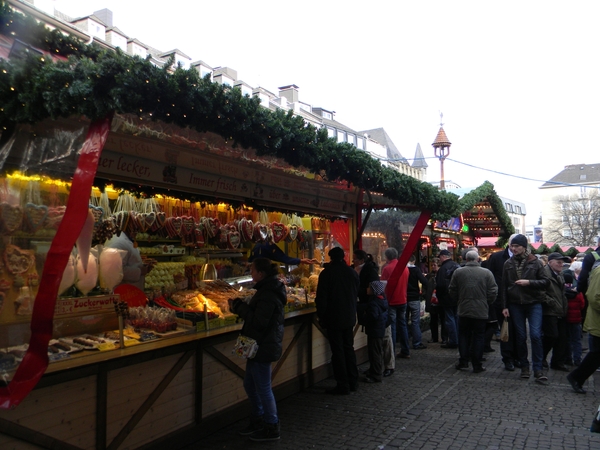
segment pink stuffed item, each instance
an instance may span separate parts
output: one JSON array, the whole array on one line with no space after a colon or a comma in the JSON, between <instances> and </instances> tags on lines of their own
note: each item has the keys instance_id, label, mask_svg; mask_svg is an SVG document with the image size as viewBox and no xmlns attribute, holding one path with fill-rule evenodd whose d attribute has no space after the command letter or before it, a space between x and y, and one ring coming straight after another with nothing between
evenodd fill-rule
<instances>
[{"instance_id":1,"label":"pink stuffed item","mask_svg":"<svg viewBox=\"0 0 600 450\"><path fill-rule=\"evenodd\" d=\"M123 279L123 258L127 255L126 251L114 248L104 248L100 254L99 261L99 277L100 287L112 291Z\"/></svg>"},{"instance_id":2,"label":"pink stuffed item","mask_svg":"<svg viewBox=\"0 0 600 450\"><path fill-rule=\"evenodd\" d=\"M71 254L69 258L68 262L64 270L62 278L59 286L58 295L62 295L66 290L72 286L75 282L76 273L75 268L75 257Z\"/></svg>"},{"instance_id":3,"label":"pink stuffed item","mask_svg":"<svg viewBox=\"0 0 600 450\"><path fill-rule=\"evenodd\" d=\"M93 214L91 210L88 209L88 215L78 238L77 237L76 245L79 256L80 255L83 266L82 267L84 272L87 273L87 267L93 236L94 226L96 219Z\"/></svg>"},{"instance_id":4,"label":"pink stuffed item","mask_svg":"<svg viewBox=\"0 0 600 450\"><path fill-rule=\"evenodd\" d=\"M78 256L77 261L77 280L75 284L77 288L86 296L97 284L98 276L98 266L96 257L92 253L88 253L87 271L85 270L81 259L81 255Z\"/></svg>"}]
</instances>

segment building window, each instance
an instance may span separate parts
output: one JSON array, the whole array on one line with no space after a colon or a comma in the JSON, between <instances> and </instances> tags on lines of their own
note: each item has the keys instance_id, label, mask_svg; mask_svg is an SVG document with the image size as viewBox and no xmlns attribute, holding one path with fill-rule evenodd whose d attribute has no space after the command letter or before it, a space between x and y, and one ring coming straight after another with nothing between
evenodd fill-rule
<instances>
[{"instance_id":1,"label":"building window","mask_svg":"<svg viewBox=\"0 0 600 450\"><path fill-rule=\"evenodd\" d=\"M586 174L580 174L580 180L586 180Z\"/></svg>"},{"instance_id":2,"label":"building window","mask_svg":"<svg viewBox=\"0 0 600 450\"><path fill-rule=\"evenodd\" d=\"M515 207L515 213L520 214L522 214L521 207L517 205Z\"/></svg>"},{"instance_id":3,"label":"building window","mask_svg":"<svg viewBox=\"0 0 600 450\"><path fill-rule=\"evenodd\" d=\"M513 221L513 225L516 227L519 227L520 225L520 218L516 217L514 217L512 221Z\"/></svg>"},{"instance_id":4,"label":"building window","mask_svg":"<svg viewBox=\"0 0 600 450\"><path fill-rule=\"evenodd\" d=\"M347 142L353 145L355 145L355 136L351 134L348 134L347 137Z\"/></svg>"},{"instance_id":5,"label":"building window","mask_svg":"<svg viewBox=\"0 0 600 450\"><path fill-rule=\"evenodd\" d=\"M200 66L200 76L203 78L208 75L210 75L212 79L212 71L206 67Z\"/></svg>"},{"instance_id":6,"label":"building window","mask_svg":"<svg viewBox=\"0 0 600 450\"><path fill-rule=\"evenodd\" d=\"M333 128L327 127L327 131L329 139L330 138L334 138L335 136L335 130Z\"/></svg>"},{"instance_id":7,"label":"building window","mask_svg":"<svg viewBox=\"0 0 600 450\"><path fill-rule=\"evenodd\" d=\"M507 202L506 204L505 202L505 210L508 212L513 212L512 204Z\"/></svg>"},{"instance_id":8,"label":"building window","mask_svg":"<svg viewBox=\"0 0 600 450\"><path fill-rule=\"evenodd\" d=\"M563 230L562 235L563 233L563 237L567 237L567 238L571 237L571 231L569 230Z\"/></svg>"},{"instance_id":9,"label":"building window","mask_svg":"<svg viewBox=\"0 0 600 450\"><path fill-rule=\"evenodd\" d=\"M346 133L338 130L337 135L337 141L341 143L346 141Z\"/></svg>"},{"instance_id":10,"label":"building window","mask_svg":"<svg viewBox=\"0 0 600 450\"><path fill-rule=\"evenodd\" d=\"M364 142L365 142L363 138L357 137L356 147L359 149L364 150L365 147Z\"/></svg>"},{"instance_id":11,"label":"building window","mask_svg":"<svg viewBox=\"0 0 600 450\"><path fill-rule=\"evenodd\" d=\"M332 120L332 114L328 112L324 111L322 113L322 117L329 120Z\"/></svg>"}]
</instances>

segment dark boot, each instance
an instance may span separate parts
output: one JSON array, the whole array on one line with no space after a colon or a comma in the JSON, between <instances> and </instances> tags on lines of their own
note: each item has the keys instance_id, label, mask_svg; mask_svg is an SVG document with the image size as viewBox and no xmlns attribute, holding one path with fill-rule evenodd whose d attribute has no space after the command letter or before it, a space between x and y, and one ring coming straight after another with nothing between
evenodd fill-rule
<instances>
[{"instance_id":1,"label":"dark boot","mask_svg":"<svg viewBox=\"0 0 600 450\"><path fill-rule=\"evenodd\" d=\"M258 442L280 440L280 426L279 422L274 424L264 423L262 429L254 432L250 436L250 440Z\"/></svg>"},{"instance_id":2,"label":"dark boot","mask_svg":"<svg viewBox=\"0 0 600 450\"><path fill-rule=\"evenodd\" d=\"M250 416L250 422L243 430L239 431L239 435L244 436L248 436L257 431L262 429L264 424L263 420L263 416Z\"/></svg>"}]
</instances>

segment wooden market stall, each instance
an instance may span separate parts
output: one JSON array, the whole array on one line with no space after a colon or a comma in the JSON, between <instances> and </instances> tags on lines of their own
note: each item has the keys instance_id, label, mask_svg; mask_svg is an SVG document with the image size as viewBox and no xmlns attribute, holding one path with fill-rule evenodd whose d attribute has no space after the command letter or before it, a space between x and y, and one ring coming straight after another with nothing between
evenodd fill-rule
<instances>
[{"instance_id":1,"label":"wooden market stall","mask_svg":"<svg viewBox=\"0 0 600 450\"><path fill-rule=\"evenodd\" d=\"M307 245L296 249L298 255L314 258L317 248L324 263L327 248L337 244L351 252L358 239L365 192L386 196L388 205L403 205L424 210L406 246L415 246L432 212L449 217L457 208L457 198L389 169L349 144L339 144L291 113L270 112L236 90L215 84L179 67L164 71L138 58L103 52L59 33L52 33L0 3L3 42L0 63L1 134L0 143L2 252L6 268L0 306L0 447L5 448L162 448L173 445L173 435L182 443L221 428L247 414L247 404L242 382L244 361L230 354L241 325L222 316L209 321L207 309L199 321L180 316L177 333L142 342L142 338L120 339L120 346L89 344L98 332L111 332L121 325L112 303L123 301L109 289L95 296L95 283L85 295L80 284L74 296L61 296L63 279L75 244L95 210L95 192L106 192L108 187L139 195L139 199L176 198L170 208L137 211L137 216L165 213L175 221L191 216L187 233L182 222L175 231L181 245L159 242L160 257L205 257L217 252L225 259L244 259L239 232L228 227L212 233L208 231L217 218L224 226L245 219L254 223L264 209L272 231L285 251L296 244L284 242L291 228L277 221L272 214L301 216ZM284 353L273 369L273 385L279 399L329 376L329 350L305 291L305 302L299 299L286 315ZM90 349L68 353L60 348L61 339L85 332ZM124 229L129 212L95 220L94 233L105 219ZM365 336L358 333L355 342L360 359L364 359ZM6 51L18 41L26 45L19 54ZM52 63L49 54L61 56Z\"/></svg>"}]
</instances>

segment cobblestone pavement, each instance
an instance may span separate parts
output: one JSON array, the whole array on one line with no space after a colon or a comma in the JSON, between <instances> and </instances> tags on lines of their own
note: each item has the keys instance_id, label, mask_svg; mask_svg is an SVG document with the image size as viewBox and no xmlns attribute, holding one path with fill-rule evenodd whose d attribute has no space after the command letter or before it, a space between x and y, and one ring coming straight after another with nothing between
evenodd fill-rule
<instances>
[{"instance_id":1,"label":"cobblestone pavement","mask_svg":"<svg viewBox=\"0 0 600 450\"><path fill-rule=\"evenodd\" d=\"M245 426L244 422L237 423L208 437L187 448L218 449L252 449L256 448L297 449L393 450L400 449L489 449L600 449L600 435L589 431L595 410L600 402L600 389L596 389L594 380L590 378L584 387L588 392L584 395L574 393L566 379L566 372L547 370L549 381L547 386L538 385L532 377L528 380L519 379L519 369L513 372L506 371L500 357L499 344L494 341L491 346L497 351L486 354L485 372L477 374L467 371L457 371L454 367L458 360L458 351L451 349L443 349L437 344L428 344L428 349L411 351L411 359L398 359L395 374L376 385L361 383L357 392L344 396L329 396L323 392L336 384L333 379L325 380L309 389L278 402L282 440L270 443L256 443L237 435L237 431ZM429 336L428 332L422 335L425 343ZM359 369L365 370L369 364L362 364Z\"/></svg>"}]
</instances>

